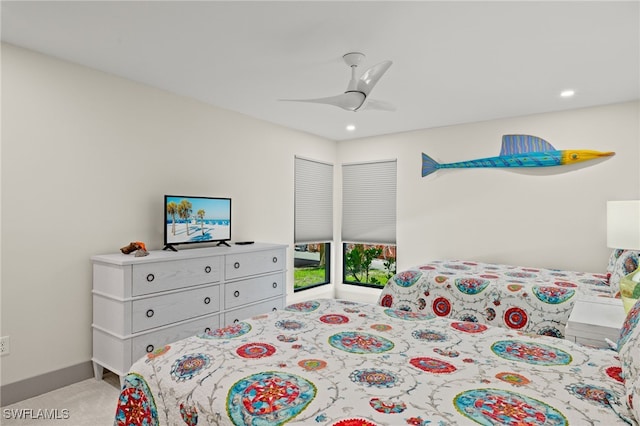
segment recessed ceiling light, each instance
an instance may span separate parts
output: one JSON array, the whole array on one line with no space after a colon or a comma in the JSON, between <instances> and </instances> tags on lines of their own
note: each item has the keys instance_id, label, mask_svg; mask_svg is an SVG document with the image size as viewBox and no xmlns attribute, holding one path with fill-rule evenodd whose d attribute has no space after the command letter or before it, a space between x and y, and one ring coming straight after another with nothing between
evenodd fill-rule
<instances>
[{"instance_id":1,"label":"recessed ceiling light","mask_svg":"<svg viewBox=\"0 0 640 426\"><path fill-rule=\"evenodd\" d=\"M354 124L350 124L346 126L346 130L350 132L351 132L355 131L356 127Z\"/></svg>"},{"instance_id":2,"label":"recessed ceiling light","mask_svg":"<svg viewBox=\"0 0 640 426\"><path fill-rule=\"evenodd\" d=\"M569 89L561 92L560 95L561 97L566 98L574 96L575 92L574 90Z\"/></svg>"}]
</instances>

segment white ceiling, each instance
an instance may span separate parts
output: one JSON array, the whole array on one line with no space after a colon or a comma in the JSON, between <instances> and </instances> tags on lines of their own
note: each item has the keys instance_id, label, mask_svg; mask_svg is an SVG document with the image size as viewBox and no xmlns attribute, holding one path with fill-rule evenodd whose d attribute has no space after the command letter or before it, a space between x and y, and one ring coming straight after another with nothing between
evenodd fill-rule
<instances>
[{"instance_id":1,"label":"white ceiling","mask_svg":"<svg viewBox=\"0 0 640 426\"><path fill-rule=\"evenodd\" d=\"M281 1L161 1L157 2L79 1L1 1L1 35L3 41L95 68L227 109L333 140L341 140L506 117L614 103L640 98L640 1L558 1L540 2L502 1L412 1L406 2L384 1ZM386 59L395 62L375 88L370 97L394 103L397 112L371 111L348 112L332 106L278 101L283 98L311 98L337 95L345 90L351 73L342 60L343 53L359 51L367 55L361 71ZM570 88L577 92L573 99L560 98L559 91ZM358 128L350 134L344 127L351 122Z\"/></svg>"}]
</instances>

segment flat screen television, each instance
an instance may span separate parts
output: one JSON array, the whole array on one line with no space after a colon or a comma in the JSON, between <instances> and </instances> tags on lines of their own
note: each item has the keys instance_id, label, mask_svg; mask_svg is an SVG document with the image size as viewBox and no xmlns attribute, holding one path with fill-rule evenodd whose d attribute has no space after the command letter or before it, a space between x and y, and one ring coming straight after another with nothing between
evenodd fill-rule
<instances>
[{"instance_id":1,"label":"flat screen television","mask_svg":"<svg viewBox=\"0 0 640 426\"><path fill-rule=\"evenodd\" d=\"M174 245L189 244L209 243L216 242L226 245L231 238L231 198L164 195L165 216L164 241L164 250L170 250L177 251Z\"/></svg>"}]
</instances>

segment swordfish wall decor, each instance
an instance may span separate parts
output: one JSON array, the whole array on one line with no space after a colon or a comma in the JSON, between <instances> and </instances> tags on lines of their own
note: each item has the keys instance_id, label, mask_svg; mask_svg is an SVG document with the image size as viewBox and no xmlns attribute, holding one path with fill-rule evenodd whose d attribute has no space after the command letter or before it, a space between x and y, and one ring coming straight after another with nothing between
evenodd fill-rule
<instances>
[{"instance_id":1,"label":"swordfish wall decor","mask_svg":"<svg viewBox=\"0 0 640 426\"><path fill-rule=\"evenodd\" d=\"M426 154L422 153L422 176L424 177L433 173L440 169L453 168L510 168L533 167L543 167L567 165L615 155L615 152L602 152L590 150L557 150L548 142L541 138L529 135L503 135L502 148L499 156L472 160L452 163L438 163Z\"/></svg>"}]
</instances>

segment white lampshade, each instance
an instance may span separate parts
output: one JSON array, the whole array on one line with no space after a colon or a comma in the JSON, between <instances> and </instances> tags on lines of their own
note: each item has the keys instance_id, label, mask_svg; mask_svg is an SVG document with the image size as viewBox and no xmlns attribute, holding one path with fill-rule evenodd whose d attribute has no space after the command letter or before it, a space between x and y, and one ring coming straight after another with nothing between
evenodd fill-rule
<instances>
[{"instance_id":1,"label":"white lampshade","mask_svg":"<svg viewBox=\"0 0 640 426\"><path fill-rule=\"evenodd\" d=\"M607 201L607 246L611 248L618 249L640 250L640 200L631 200L627 201Z\"/></svg>"}]
</instances>

